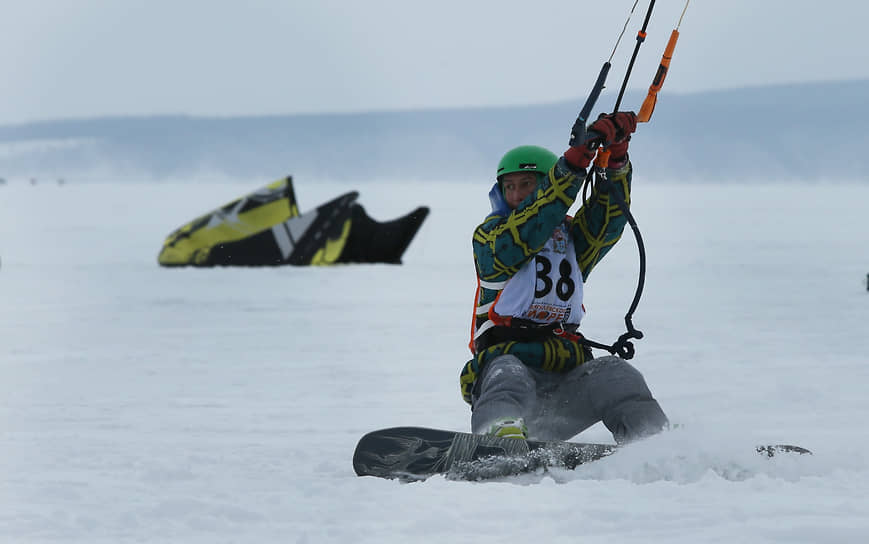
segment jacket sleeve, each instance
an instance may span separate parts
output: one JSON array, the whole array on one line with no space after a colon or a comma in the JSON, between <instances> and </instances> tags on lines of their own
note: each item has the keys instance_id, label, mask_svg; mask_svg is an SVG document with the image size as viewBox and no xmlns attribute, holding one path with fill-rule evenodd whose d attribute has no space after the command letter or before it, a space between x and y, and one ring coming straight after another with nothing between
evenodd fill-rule
<instances>
[{"instance_id":1,"label":"jacket sleeve","mask_svg":"<svg viewBox=\"0 0 869 544\"><path fill-rule=\"evenodd\" d=\"M596 184L587 202L582 205L572 221L571 229L577 256L577 261L581 269L583 281L587 280L592 269L599 263L621 236L627 220L610 192ZM615 192L626 204L630 206L630 187L632 175L632 168L629 162L619 170L607 170L607 174Z\"/></svg>"},{"instance_id":2,"label":"jacket sleeve","mask_svg":"<svg viewBox=\"0 0 869 544\"><path fill-rule=\"evenodd\" d=\"M478 276L484 281L497 282L505 281L517 273L520 268L540 250L564 218L575 199L585 174L584 169L574 170L562 156L545 177L541 176L537 189L508 215L492 215L476 228L473 237L473 249Z\"/></svg>"}]
</instances>

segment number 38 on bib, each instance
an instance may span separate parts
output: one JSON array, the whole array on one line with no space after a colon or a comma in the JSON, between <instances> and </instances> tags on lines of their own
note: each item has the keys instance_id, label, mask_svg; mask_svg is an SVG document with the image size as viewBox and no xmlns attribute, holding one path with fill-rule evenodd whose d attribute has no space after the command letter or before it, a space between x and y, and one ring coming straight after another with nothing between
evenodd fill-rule
<instances>
[{"instance_id":1,"label":"number 38 on bib","mask_svg":"<svg viewBox=\"0 0 869 544\"><path fill-rule=\"evenodd\" d=\"M493 310L500 316L509 316L542 324L562 323L579 325L584 313L582 305L583 297L583 283L572 240L563 226L556 229L552 236L537 254L520 268L519 272L508 281Z\"/></svg>"}]
</instances>

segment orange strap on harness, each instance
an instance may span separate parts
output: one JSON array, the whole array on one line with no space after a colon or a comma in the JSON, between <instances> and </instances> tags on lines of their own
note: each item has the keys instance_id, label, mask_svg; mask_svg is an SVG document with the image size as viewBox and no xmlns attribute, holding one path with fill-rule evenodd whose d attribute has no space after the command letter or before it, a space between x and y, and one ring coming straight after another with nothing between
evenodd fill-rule
<instances>
[{"instance_id":1,"label":"orange strap on harness","mask_svg":"<svg viewBox=\"0 0 869 544\"><path fill-rule=\"evenodd\" d=\"M594 166L600 168L605 169L608 165L611 152L607 149L600 147L597 152L594 162Z\"/></svg>"}]
</instances>

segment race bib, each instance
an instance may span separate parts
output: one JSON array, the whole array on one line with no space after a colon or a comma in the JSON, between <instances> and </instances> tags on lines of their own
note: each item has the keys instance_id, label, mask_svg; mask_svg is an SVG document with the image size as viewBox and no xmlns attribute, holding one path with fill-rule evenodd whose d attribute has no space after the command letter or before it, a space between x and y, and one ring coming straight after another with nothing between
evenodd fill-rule
<instances>
[{"instance_id":1,"label":"race bib","mask_svg":"<svg viewBox=\"0 0 869 544\"><path fill-rule=\"evenodd\" d=\"M541 324L562 323L579 324L584 314L582 305L583 293L583 284L572 241L563 225L558 227L539 253L522 267L518 273L508 281L496 304L494 309L497 314L530 321Z\"/></svg>"}]
</instances>

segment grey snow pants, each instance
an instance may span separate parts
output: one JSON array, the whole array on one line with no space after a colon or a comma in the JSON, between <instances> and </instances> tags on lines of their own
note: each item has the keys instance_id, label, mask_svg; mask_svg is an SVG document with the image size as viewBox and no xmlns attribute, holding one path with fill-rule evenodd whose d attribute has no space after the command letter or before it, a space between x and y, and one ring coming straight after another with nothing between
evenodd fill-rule
<instances>
[{"instance_id":1,"label":"grey snow pants","mask_svg":"<svg viewBox=\"0 0 869 544\"><path fill-rule=\"evenodd\" d=\"M568 440L601 420L618 443L629 442L658 432L668 425L668 420L658 403L653 397L641 373L623 359L613 356L605 356L591 360L565 374L550 373L527 367L516 356L507 354L495 358L484 367L472 395L472 432L485 434L493 421L506 417L522 417L528 427L529 439L542 440Z\"/></svg>"}]
</instances>

